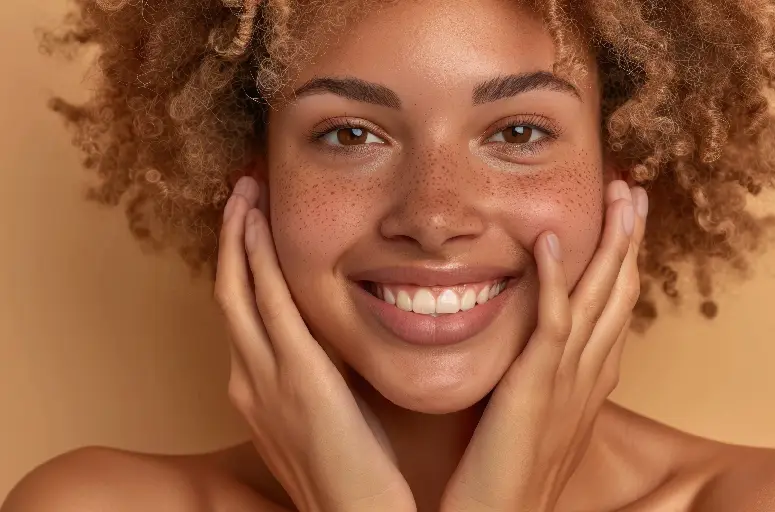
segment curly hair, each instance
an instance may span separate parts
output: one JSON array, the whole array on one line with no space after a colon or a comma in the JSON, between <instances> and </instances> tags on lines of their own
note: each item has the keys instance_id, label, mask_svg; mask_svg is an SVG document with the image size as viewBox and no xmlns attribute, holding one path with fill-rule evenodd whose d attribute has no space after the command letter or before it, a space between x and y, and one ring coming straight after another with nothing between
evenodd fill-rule
<instances>
[{"instance_id":1,"label":"curly hair","mask_svg":"<svg viewBox=\"0 0 775 512\"><path fill-rule=\"evenodd\" d=\"M97 44L100 79L90 100L78 106L56 97L50 105L72 125L75 143L84 153L85 167L96 170L99 182L89 191L92 198L110 205L124 204L132 234L156 247L174 246L193 269L214 269L220 213L235 178L261 150L267 110L273 96L290 80L289 69L310 57L326 36L353 18L365 0L75 0L76 7L61 30L47 34L42 47L49 51ZM757 218L745 208L748 198L773 185L775 174L775 133L767 99L775 74L775 1L766 0L528 0L542 16L557 49L556 72L572 77L585 71L575 42L583 41L596 51L602 90L602 137L609 154L630 169L634 180L649 190L652 207L640 263L643 293L634 313L644 326L657 316L651 291L656 282L669 297L678 298L678 272L693 271L703 302L700 310L708 317L716 316L712 282L719 262L732 269L745 270L751 253L763 247L771 217Z\"/></svg>"}]
</instances>

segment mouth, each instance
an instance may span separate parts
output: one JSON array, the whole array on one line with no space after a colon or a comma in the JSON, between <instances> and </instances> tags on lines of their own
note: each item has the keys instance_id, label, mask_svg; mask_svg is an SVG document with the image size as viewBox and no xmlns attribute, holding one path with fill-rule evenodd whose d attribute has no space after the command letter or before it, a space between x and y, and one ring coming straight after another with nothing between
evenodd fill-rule
<instances>
[{"instance_id":1,"label":"mouth","mask_svg":"<svg viewBox=\"0 0 775 512\"><path fill-rule=\"evenodd\" d=\"M499 279L447 287L424 287L413 285L391 284L368 281L362 281L358 284L366 291L375 297L406 312L410 312L434 317L468 311L484 304L498 296L508 285L509 277Z\"/></svg>"},{"instance_id":2,"label":"mouth","mask_svg":"<svg viewBox=\"0 0 775 512\"><path fill-rule=\"evenodd\" d=\"M515 284L520 280L515 277L501 277L477 282L444 286L425 286L366 280L354 281L352 286L355 305L369 321L374 321L378 327L404 342L415 345L451 345L463 342L481 333L492 324L514 292Z\"/></svg>"}]
</instances>

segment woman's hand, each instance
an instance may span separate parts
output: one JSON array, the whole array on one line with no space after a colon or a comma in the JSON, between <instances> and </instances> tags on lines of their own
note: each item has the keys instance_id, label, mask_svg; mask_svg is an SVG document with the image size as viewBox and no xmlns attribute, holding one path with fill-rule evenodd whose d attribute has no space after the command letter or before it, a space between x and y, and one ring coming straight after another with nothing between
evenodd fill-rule
<instances>
[{"instance_id":1,"label":"woman's hand","mask_svg":"<svg viewBox=\"0 0 775 512\"><path fill-rule=\"evenodd\" d=\"M639 295L638 251L643 238L648 205L646 192L639 186L630 190L624 181L615 181L606 191L607 219L599 249L570 297L568 291L559 239L551 233L544 233L538 239L534 250L540 284L537 327L526 346L496 387L471 441L443 496L441 511L446 512L468 512L480 510L503 512L548 512L553 510L565 485L583 456L598 412L618 381L620 359L633 308Z\"/></svg>"},{"instance_id":2,"label":"woman's hand","mask_svg":"<svg viewBox=\"0 0 775 512\"><path fill-rule=\"evenodd\" d=\"M260 195L257 183L249 178L241 178L225 209L220 244L215 296L226 317L232 339L229 397L247 421L253 433L253 441L264 461L300 510L318 512L377 511L410 512L416 509L410 489L391 458L391 452L379 430L372 431L342 375L321 346L310 334L294 303L278 263L266 215L255 208ZM364 411L373 427L373 416Z\"/></svg>"}]
</instances>

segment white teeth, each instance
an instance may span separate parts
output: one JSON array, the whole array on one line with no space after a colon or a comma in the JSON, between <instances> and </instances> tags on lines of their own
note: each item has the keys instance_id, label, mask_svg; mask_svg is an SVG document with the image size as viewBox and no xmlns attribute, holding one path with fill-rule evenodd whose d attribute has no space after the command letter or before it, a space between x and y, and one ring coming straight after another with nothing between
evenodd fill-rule
<instances>
[{"instance_id":1,"label":"white teeth","mask_svg":"<svg viewBox=\"0 0 775 512\"><path fill-rule=\"evenodd\" d=\"M441 314L452 314L470 310L478 304L484 304L499 294L506 288L507 280L485 286L477 294L473 288L468 288L463 294L462 298L453 290L449 289L443 290L439 296L435 297L429 288L418 288L413 298L404 290L399 290L396 295L388 287L375 283L371 286L371 290L375 296L404 311L434 316Z\"/></svg>"},{"instance_id":2,"label":"white teeth","mask_svg":"<svg viewBox=\"0 0 775 512\"><path fill-rule=\"evenodd\" d=\"M476 294L471 288L465 291L461 300L461 304L460 309L464 311L467 311L473 308L476 304Z\"/></svg>"},{"instance_id":3,"label":"white teeth","mask_svg":"<svg viewBox=\"0 0 775 512\"><path fill-rule=\"evenodd\" d=\"M401 289L398 293L396 300L396 306L400 309L406 311L412 311L412 301L407 292Z\"/></svg>"},{"instance_id":4,"label":"white teeth","mask_svg":"<svg viewBox=\"0 0 775 512\"><path fill-rule=\"evenodd\" d=\"M388 303L392 305L396 305L396 299L392 292L388 289L378 285L378 289L383 290L384 297L383 300Z\"/></svg>"},{"instance_id":5,"label":"white teeth","mask_svg":"<svg viewBox=\"0 0 775 512\"><path fill-rule=\"evenodd\" d=\"M486 303L489 299L490 286L485 286L479 293L476 300L477 304L482 304Z\"/></svg>"},{"instance_id":6,"label":"white teeth","mask_svg":"<svg viewBox=\"0 0 775 512\"><path fill-rule=\"evenodd\" d=\"M421 289L416 292L414 297L411 302L411 310L416 313L423 314L429 314L436 313L436 299L430 291L426 289Z\"/></svg>"},{"instance_id":7,"label":"white teeth","mask_svg":"<svg viewBox=\"0 0 775 512\"><path fill-rule=\"evenodd\" d=\"M451 290L445 290L438 298L436 302L436 313L448 313L446 314L457 313L461 308L461 302L457 295L458 294Z\"/></svg>"}]
</instances>

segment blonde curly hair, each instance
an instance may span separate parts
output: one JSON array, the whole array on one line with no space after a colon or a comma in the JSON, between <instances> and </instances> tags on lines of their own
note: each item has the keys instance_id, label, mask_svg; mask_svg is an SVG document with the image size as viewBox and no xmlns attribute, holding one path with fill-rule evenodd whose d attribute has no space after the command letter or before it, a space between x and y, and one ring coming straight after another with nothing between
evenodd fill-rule
<instances>
[{"instance_id":1,"label":"blonde curly hair","mask_svg":"<svg viewBox=\"0 0 775 512\"><path fill-rule=\"evenodd\" d=\"M290 79L289 70L310 57L324 39L357 15L366 0L78 0L63 29L46 35L43 46L47 51L97 44L101 77L91 99L78 106L56 97L50 105L73 126L75 144L83 150L85 167L96 170L99 181L89 195L112 206L124 202L132 233L156 247L173 245L194 269L214 269L221 210L236 176L261 150L269 101ZM766 97L775 76L775 2L767 0L527 0L543 18L559 53L554 71L572 77L584 72L574 41L583 41L596 51L603 96L601 134L610 155L631 170L632 178L649 190L652 207L640 266L644 289L635 314L644 326L657 315L650 290L657 282L668 296L677 297L678 269L691 268L704 301L701 308L705 316L715 316L712 281L716 261L744 271L750 253L760 247L771 218L756 218L746 208L746 198L774 185L775 167L773 120Z\"/></svg>"}]
</instances>

